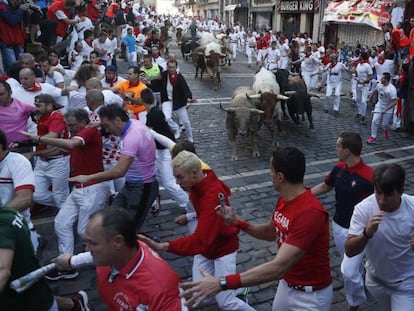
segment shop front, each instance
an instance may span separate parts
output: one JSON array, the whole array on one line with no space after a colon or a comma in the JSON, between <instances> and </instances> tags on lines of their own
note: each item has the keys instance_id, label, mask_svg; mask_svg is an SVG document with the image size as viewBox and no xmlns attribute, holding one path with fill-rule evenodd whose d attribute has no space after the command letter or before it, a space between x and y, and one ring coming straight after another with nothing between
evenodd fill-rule
<instances>
[{"instance_id":1,"label":"shop front","mask_svg":"<svg viewBox=\"0 0 414 311\"><path fill-rule=\"evenodd\" d=\"M293 33L302 33L307 32L310 37L314 40L317 40L319 36L318 30L319 20L319 4L318 0L300 0L288 1L283 0L277 1L276 8L276 18L279 22L276 28L286 34L288 38L291 38Z\"/></svg>"},{"instance_id":2,"label":"shop front","mask_svg":"<svg viewBox=\"0 0 414 311\"><path fill-rule=\"evenodd\" d=\"M272 29L273 21L274 9L273 0L252 0L252 5L250 9L251 15L251 24L253 29L257 31L262 31L268 29Z\"/></svg>"}]
</instances>

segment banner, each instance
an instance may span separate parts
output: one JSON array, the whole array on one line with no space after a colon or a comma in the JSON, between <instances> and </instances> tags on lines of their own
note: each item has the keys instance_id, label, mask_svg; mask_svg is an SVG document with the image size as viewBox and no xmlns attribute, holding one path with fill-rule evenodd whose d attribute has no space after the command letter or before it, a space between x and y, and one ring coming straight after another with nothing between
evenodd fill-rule
<instances>
[{"instance_id":1,"label":"banner","mask_svg":"<svg viewBox=\"0 0 414 311\"><path fill-rule=\"evenodd\" d=\"M391 21L391 15L390 13L395 2L391 0L373 0L369 1L365 0L350 0L348 1L333 1L329 2L324 14L323 22L347 23L360 24L365 24L377 29L381 29L382 25Z\"/></svg>"}]
</instances>

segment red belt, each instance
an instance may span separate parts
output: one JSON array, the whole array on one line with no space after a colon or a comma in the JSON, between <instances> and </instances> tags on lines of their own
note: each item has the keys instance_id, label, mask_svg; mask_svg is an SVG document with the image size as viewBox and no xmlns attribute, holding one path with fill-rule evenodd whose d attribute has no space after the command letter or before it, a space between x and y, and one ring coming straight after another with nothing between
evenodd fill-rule
<instances>
[{"instance_id":1,"label":"red belt","mask_svg":"<svg viewBox=\"0 0 414 311\"><path fill-rule=\"evenodd\" d=\"M74 186L76 188L84 188L98 183L100 182L93 181L89 181L91 182L81 183L75 183Z\"/></svg>"},{"instance_id":2,"label":"red belt","mask_svg":"<svg viewBox=\"0 0 414 311\"><path fill-rule=\"evenodd\" d=\"M326 286L324 287L304 286L306 285L295 285L287 283L287 286L295 290L306 292L313 292L326 288Z\"/></svg>"}]
</instances>

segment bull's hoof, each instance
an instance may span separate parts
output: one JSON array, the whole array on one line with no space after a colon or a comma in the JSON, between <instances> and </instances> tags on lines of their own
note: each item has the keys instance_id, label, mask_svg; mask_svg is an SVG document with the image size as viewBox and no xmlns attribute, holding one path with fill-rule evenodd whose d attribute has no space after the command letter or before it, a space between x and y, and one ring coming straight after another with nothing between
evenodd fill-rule
<instances>
[{"instance_id":1,"label":"bull's hoof","mask_svg":"<svg viewBox=\"0 0 414 311\"><path fill-rule=\"evenodd\" d=\"M232 156L231 159L231 161L237 161L238 159L238 157L236 156Z\"/></svg>"},{"instance_id":2,"label":"bull's hoof","mask_svg":"<svg viewBox=\"0 0 414 311\"><path fill-rule=\"evenodd\" d=\"M252 156L255 157L260 157L260 152L258 151L253 151L253 152Z\"/></svg>"}]
</instances>

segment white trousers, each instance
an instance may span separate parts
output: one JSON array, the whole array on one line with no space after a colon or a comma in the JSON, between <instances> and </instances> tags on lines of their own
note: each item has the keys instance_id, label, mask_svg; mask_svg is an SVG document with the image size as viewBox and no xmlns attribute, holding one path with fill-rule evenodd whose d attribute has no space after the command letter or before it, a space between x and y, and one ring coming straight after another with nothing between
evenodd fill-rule
<instances>
[{"instance_id":1,"label":"white trousers","mask_svg":"<svg viewBox=\"0 0 414 311\"><path fill-rule=\"evenodd\" d=\"M256 51L254 47L248 47L247 45L246 50L246 54L248 58L248 64L252 64L252 57L255 56L253 57L257 58Z\"/></svg>"},{"instance_id":2,"label":"white trousers","mask_svg":"<svg viewBox=\"0 0 414 311\"><path fill-rule=\"evenodd\" d=\"M128 66L137 66L137 52L135 51L131 52L128 52L127 54L127 58Z\"/></svg>"},{"instance_id":3,"label":"white trousers","mask_svg":"<svg viewBox=\"0 0 414 311\"><path fill-rule=\"evenodd\" d=\"M331 284L325 288L314 292L306 292L293 289L288 286L285 280L281 279L279 282L276 294L273 302L272 311L298 310L317 311L329 311L331 307L332 298L333 294L333 289Z\"/></svg>"},{"instance_id":4,"label":"white trousers","mask_svg":"<svg viewBox=\"0 0 414 311\"><path fill-rule=\"evenodd\" d=\"M73 227L75 222L78 221L77 232L79 236L83 238L86 226L90 215L96 211L103 208L110 193L110 187L109 182L103 182L96 184L81 188L74 188L59 211L55 218L55 230L58 240L59 253L66 253L73 254L74 250L74 240Z\"/></svg>"},{"instance_id":5,"label":"white trousers","mask_svg":"<svg viewBox=\"0 0 414 311\"><path fill-rule=\"evenodd\" d=\"M172 113L174 112L178 119L183 125L186 130L186 137L189 141L193 141L192 129L190 121L188 117L186 105L178 109L173 111L172 108L173 104L171 101L167 101L162 103L162 110L165 116L167 122L170 127L175 134L180 133L180 130L178 125L172 118Z\"/></svg>"},{"instance_id":6,"label":"white trousers","mask_svg":"<svg viewBox=\"0 0 414 311\"><path fill-rule=\"evenodd\" d=\"M371 136L375 138L376 138L378 133L378 129L382 118L382 122L384 129L385 129L389 128L390 122L392 119L393 115L393 111L391 110L386 113L382 114L381 112L376 112L375 110L379 110L375 108L373 115L371 126Z\"/></svg>"},{"instance_id":7,"label":"white trousers","mask_svg":"<svg viewBox=\"0 0 414 311\"><path fill-rule=\"evenodd\" d=\"M37 254L37 252L39 245L39 239L40 235L37 233L31 220L31 215L30 208L28 208L21 212L21 213L26 221L30 232L30 237L31 241L34 251L35 254Z\"/></svg>"},{"instance_id":8,"label":"white trousers","mask_svg":"<svg viewBox=\"0 0 414 311\"><path fill-rule=\"evenodd\" d=\"M414 277L409 278L400 282L396 284L386 284L381 282L373 277L367 270L366 277L366 286L369 292L372 296L377 302L375 311L397 311L414 310Z\"/></svg>"},{"instance_id":9,"label":"white trousers","mask_svg":"<svg viewBox=\"0 0 414 311\"><path fill-rule=\"evenodd\" d=\"M328 83L326 87L326 92L325 103L324 107L326 110L329 109L330 104L330 100L329 97L332 96L333 93L335 97L333 108L334 111L339 111L340 105L340 96L342 83L341 82L337 84L336 85Z\"/></svg>"},{"instance_id":10,"label":"white trousers","mask_svg":"<svg viewBox=\"0 0 414 311\"><path fill-rule=\"evenodd\" d=\"M199 254L194 256L193 265L193 281L203 280L203 276L201 275L200 270L201 269L216 277L219 277L227 275L236 273L236 261L237 251L232 253L216 259L215 260L209 259ZM236 290L228 290L226 291L222 291L214 297L221 311L222 310L237 310L242 311L246 310L251 311L256 310L242 300L236 297Z\"/></svg>"},{"instance_id":11,"label":"white trousers","mask_svg":"<svg viewBox=\"0 0 414 311\"><path fill-rule=\"evenodd\" d=\"M358 108L358 112L361 116L365 117L366 116L367 104L367 99L369 91L369 85L367 84L363 85L357 84L356 89L356 100Z\"/></svg>"},{"instance_id":12,"label":"white trousers","mask_svg":"<svg viewBox=\"0 0 414 311\"><path fill-rule=\"evenodd\" d=\"M157 177L159 184L165 188L165 189L181 208L187 208L189 200L188 194L177 184L174 175L173 175L171 154L168 149L156 149L156 157Z\"/></svg>"},{"instance_id":13,"label":"white trousers","mask_svg":"<svg viewBox=\"0 0 414 311\"><path fill-rule=\"evenodd\" d=\"M356 101L357 99L357 94L356 90L357 86L357 81L356 77L352 77L351 80L351 85L352 99Z\"/></svg>"},{"instance_id":14,"label":"white trousers","mask_svg":"<svg viewBox=\"0 0 414 311\"><path fill-rule=\"evenodd\" d=\"M278 63L278 68L281 69L287 69L289 65L289 57L287 56L281 56Z\"/></svg>"},{"instance_id":15,"label":"white trousers","mask_svg":"<svg viewBox=\"0 0 414 311\"><path fill-rule=\"evenodd\" d=\"M260 62L264 60L264 59L267 54L267 50L265 49L259 49L257 55L257 62Z\"/></svg>"},{"instance_id":16,"label":"white trousers","mask_svg":"<svg viewBox=\"0 0 414 311\"><path fill-rule=\"evenodd\" d=\"M397 116L397 109L395 106L393 116L393 120L392 125L394 129L397 129L401 127L402 125L402 118L401 116ZM405 101L405 99L402 99L402 104L401 115L404 111Z\"/></svg>"},{"instance_id":17,"label":"white trousers","mask_svg":"<svg viewBox=\"0 0 414 311\"><path fill-rule=\"evenodd\" d=\"M230 50L231 50L233 55L232 56L233 60L236 59L237 52L237 48L238 44L237 42L235 43L229 43Z\"/></svg>"},{"instance_id":18,"label":"white trousers","mask_svg":"<svg viewBox=\"0 0 414 311\"><path fill-rule=\"evenodd\" d=\"M35 179L35 191L33 195L33 201L39 204L61 208L69 194L69 188L68 181L70 168L69 165L70 156L65 156L60 158L44 161L39 158L37 159L34 171ZM51 185L52 187L52 191L48 190Z\"/></svg>"},{"instance_id":19,"label":"white trousers","mask_svg":"<svg viewBox=\"0 0 414 311\"><path fill-rule=\"evenodd\" d=\"M347 238L348 233L348 229L343 227L339 225L334 221L332 221L332 230L335 243L336 247L342 258L341 268L341 272L343 277L345 294L347 301L350 306L357 306L361 305L365 303L367 299L366 294L364 289L363 276L363 271L362 260L366 252L363 252L353 257L349 257L345 254L345 250L344 246Z\"/></svg>"},{"instance_id":20,"label":"white trousers","mask_svg":"<svg viewBox=\"0 0 414 311\"><path fill-rule=\"evenodd\" d=\"M317 88L318 78L317 71L311 72L302 71L302 76L305 83L307 87L307 91L309 92Z\"/></svg>"}]
</instances>

